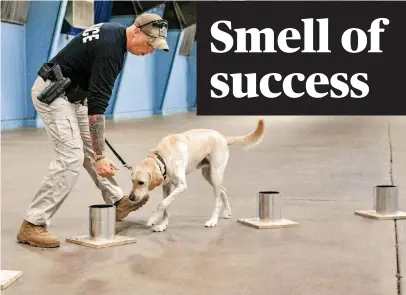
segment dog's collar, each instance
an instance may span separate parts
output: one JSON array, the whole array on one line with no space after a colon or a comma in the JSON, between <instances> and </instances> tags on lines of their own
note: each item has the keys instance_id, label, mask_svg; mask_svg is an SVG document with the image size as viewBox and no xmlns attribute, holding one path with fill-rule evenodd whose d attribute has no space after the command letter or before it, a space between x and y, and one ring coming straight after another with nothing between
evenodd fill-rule
<instances>
[{"instance_id":1,"label":"dog's collar","mask_svg":"<svg viewBox=\"0 0 406 295\"><path fill-rule=\"evenodd\" d=\"M165 180L166 176L166 167L165 163L163 159L159 154L155 152L154 154L156 155L158 159L162 164L164 168L164 172L162 169L160 165L158 165L160 170L161 170L162 175L164 178Z\"/></svg>"}]
</instances>

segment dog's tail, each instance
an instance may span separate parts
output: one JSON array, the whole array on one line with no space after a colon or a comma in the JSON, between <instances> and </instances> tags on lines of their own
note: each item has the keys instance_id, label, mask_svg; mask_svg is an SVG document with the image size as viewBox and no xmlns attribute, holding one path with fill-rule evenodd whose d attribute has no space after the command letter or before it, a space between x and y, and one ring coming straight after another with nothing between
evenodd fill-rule
<instances>
[{"instance_id":1,"label":"dog's tail","mask_svg":"<svg viewBox=\"0 0 406 295\"><path fill-rule=\"evenodd\" d=\"M260 144L264 136L264 131L265 127L264 120L260 118L257 123L256 129L250 133L244 136L240 136L232 137L230 136L226 137L226 138L228 145L240 145L244 147L245 148L250 148Z\"/></svg>"}]
</instances>

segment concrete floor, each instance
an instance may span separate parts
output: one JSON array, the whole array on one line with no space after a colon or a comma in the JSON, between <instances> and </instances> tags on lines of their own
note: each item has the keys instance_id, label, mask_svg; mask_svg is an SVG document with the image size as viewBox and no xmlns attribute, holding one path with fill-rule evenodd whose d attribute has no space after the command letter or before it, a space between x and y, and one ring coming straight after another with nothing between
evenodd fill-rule
<instances>
[{"instance_id":1,"label":"concrete floor","mask_svg":"<svg viewBox=\"0 0 406 295\"><path fill-rule=\"evenodd\" d=\"M51 156L51 150L44 131L29 129L2 133L1 159L2 235L2 269L21 270L25 274L7 289L5 294L60 295L84 294L191 295L205 294L226 295L266 294L295 295L397 295L395 236L394 221L377 221L353 215L354 209L371 209L373 186L390 183L390 160L388 126L390 121L393 156L393 179L399 187L402 209L406 211L406 149L405 130L406 118L398 117L266 117L266 135L262 144L248 153L237 147L231 147L231 156L225 177L225 182L233 212L233 219L221 220L216 228L205 228L204 223L211 215L214 204L212 190L198 172L188 177L188 191L173 203L170 209L171 218L167 232L154 234L144 224L161 199L161 190L152 191L149 203L117 225L118 233L138 238L136 244L97 250L64 242L65 237L86 234L88 227L88 205L102 202L100 194L84 170L73 192L55 216L50 230L62 240L61 248L55 249L38 249L16 243L15 237L27 207L44 174ZM107 137L125 160L135 165L162 136L192 128L215 128L228 135L241 135L251 131L256 125L256 117L197 117L191 114L107 123ZM258 230L236 223L237 218L256 216L256 192L260 190L279 190L284 198L284 217L300 223L299 227L286 229ZM406 277L406 220L397 222L402 273ZM126 193L130 187L130 172L123 167L117 177Z\"/></svg>"}]
</instances>

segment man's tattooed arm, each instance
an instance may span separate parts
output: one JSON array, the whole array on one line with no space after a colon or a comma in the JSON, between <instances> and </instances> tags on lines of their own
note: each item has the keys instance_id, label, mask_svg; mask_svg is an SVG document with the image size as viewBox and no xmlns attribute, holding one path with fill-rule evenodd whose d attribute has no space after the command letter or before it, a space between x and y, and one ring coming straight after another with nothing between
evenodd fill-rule
<instances>
[{"instance_id":1,"label":"man's tattooed arm","mask_svg":"<svg viewBox=\"0 0 406 295\"><path fill-rule=\"evenodd\" d=\"M94 157L96 157L104 154L105 148L104 144L105 142L105 116L102 114L98 114L96 115L90 115L89 118L89 123L90 135L92 144L94 151Z\"/></svg>"}]
</instances>

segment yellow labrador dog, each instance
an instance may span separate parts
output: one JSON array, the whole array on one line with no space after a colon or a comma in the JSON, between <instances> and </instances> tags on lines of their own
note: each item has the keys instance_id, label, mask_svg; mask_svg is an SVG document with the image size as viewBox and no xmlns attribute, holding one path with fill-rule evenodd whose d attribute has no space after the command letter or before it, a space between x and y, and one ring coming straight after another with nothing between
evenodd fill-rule
<instances>
[{"instance_id":1,"label":"yellow labrador dog","mask_svg":"<svg viewBox=\"0 0 406 295\"><path fill-rule=\"evenodd\" d=\"M161 232L167 228L169 220L168 208L171 203L187 189L186 176L197 169L201 169L203 177L207 180L214 189L215 205L211 218L205 223L205 227L213 227L217 225L220 209L224 204L223 218L231 218L231 210L223 183L223 174L227 165L229 157L228 145L237 144L247 148L257 145L262 141L264 134L264 122L261 118L258 122L255 130L244 136L230 137L224 136L215 130L207 129L193 129L182 133L169 135L163 138L155 148L149 151L149 155L133 168L132 175L133 186L130 195L130 200L138 200L146 196L148 192L161 185L163 186L163 200L147 222L147 226L154 226L152 231ZM161 223L157 221L162 218Z\"/></svg>"}]
</instances>

